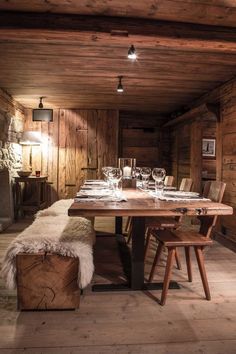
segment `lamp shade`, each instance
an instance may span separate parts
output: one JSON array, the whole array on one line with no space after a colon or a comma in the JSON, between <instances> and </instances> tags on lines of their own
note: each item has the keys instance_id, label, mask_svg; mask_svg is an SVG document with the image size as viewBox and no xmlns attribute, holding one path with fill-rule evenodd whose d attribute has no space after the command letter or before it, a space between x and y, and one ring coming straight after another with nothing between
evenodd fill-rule
<instances>
[{"instance_id":1,"label":"lamp shade","mask_svg":"<svg viewBox=\"0 0 236 354\"><path fill-rule=\"evenodd\" d=\"M33 109L32 113L33 121L41 121L52 122L53 120L53 111L52 109L48 109L41 108L37 109Z\"/></svg>"},{"instance_id":2,"label":"lamp shade","mask_svg":"<svg viewBox=\"0 0 236 354\"><path fill-rule=\"evenodd\" d=\"M26 131L24 132L23 132L19 143L22 145L40 145L42 142L41 136L40 132L34 131Z\"/></svg>"}]
</instances>

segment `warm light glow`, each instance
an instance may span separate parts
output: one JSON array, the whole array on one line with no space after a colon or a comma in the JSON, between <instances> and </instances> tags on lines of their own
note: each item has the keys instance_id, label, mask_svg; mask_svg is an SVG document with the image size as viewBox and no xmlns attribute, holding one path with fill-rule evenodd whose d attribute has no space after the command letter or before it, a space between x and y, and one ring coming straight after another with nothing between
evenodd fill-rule
<instances>
[{"instance_id":1,"label":"warm light glow","mask_svg":"<svg viewBox=\"0 0 236 354\"><path fill-rule=\"evenodd\" d=\"M137 56L135 48L132 44L128 51L128 58L132 60L136 60L137 58Z\"/></svg>"},{"instance_id":2,"label":"warm light glow","mask_svg":"<svg viewBox=\"0 0 236 354\"><path fill-rule=\"evenodd\" d=\"M24 132L23 132L21 137L20 140L20 144L23 145L40 145L42 142L41 136L40 132L34 131L26 131Z\"/></svg>"},{"instance_id":3,"label":"warm light glow","mask_svg":"<svg viewBox=\"0 0 236 354\"><path fill-rule=\"evenodd\" d=\"M117 90L117 92L123 92L123 90L124 92L123 87L118 87Z\"/></svg>"},{"instance_id":4,"label":"warm light glow","mask_svg":"<svg viewBox=\"0 0 236 354\"><path fill-rule=\"evenodd\" d=\"M124 77L120 76L117 78L119 78L119 82L117 88L117 92L122 93L124 91L122 83L122 78Z\"/></svg>"}]
</instances>

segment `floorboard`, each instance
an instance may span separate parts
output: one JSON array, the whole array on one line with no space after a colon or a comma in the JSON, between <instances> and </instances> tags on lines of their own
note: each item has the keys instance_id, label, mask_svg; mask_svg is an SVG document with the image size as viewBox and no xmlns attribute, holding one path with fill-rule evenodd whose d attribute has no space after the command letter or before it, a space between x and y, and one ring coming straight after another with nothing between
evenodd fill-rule
<instances>
[{"instance_id":1,"label":"floorboard","mask_svg":"<svg viewBox=\"0 0 236 354\"><path fill-rule=\"evenodd\" d=\"M16 293L5 288L2 279L0 279L0 354L39 354L112 353L143 353L147 354L156 353L168 353L172 354L185 353L234 354L236 345L236 254L214 241L214 245L205 252L206 265L212 297L210 302L205 300L200 277L197 270L197 266L194 253L192 251L193 267L193 283L187 282L187 273L182 252L183 271L174 269L173 280L178 280L182 289L169 291L166 307L159 306L157 302L160 297L160 291L93 293L90 286L85 290L81 300L81 308L77 311L18 312L16 308ZM109 238L114 236L104 236L98 240L95 256L95 275L92 283L111 282L119 281L124 279L122 267L115 250L115 243ZM30 223L25 221L13 225L0 236L0 265L7 246L16 235ZM97 230L110 233L114 232L114 220L110 218L98 218L95 225ZM148 275L156 246L153 240L146 264L146 275ZM154 280L158 281L163 279L165 261L166 255L164 254Z\"/></svg>"}]
</instances>

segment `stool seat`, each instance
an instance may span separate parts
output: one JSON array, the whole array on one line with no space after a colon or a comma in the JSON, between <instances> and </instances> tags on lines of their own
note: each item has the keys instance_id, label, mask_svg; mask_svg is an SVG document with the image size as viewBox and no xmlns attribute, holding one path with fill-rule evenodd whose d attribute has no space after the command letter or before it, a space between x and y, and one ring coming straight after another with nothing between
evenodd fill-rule
<instances>
[{"instance_id":1,"label":"stool seat","mask_svg":"<svg viewBox=\"0 0 236 354\"><path fill-rule=\"evenodd\" d=\"M197 232L193 232L177 230L173 231L165 229L166 230L158 230L152 231L152 236L154 236L159 242L163 243L164 246L169 247L194 246L205 246L210 245L213 243L212 239L206 237Z\"/></svg>"}]
</instances>

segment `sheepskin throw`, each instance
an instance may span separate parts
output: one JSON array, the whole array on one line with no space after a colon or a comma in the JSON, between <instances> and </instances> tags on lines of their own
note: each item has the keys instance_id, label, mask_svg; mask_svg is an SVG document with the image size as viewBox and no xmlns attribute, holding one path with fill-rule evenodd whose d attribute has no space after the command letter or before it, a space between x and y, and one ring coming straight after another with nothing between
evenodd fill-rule
<instances>
[{"instance_id":1,"label":"sheepskin throw","mask_svg":"<svg viewBox=\"0 0 236 354\"><path fill-rule=\"evenodd\" d=\"M68 208L72 202L67 201L58 201L57 209L61 209L61 213L58 213L51 207L39 213L34 222L14 239L8 248L4 259L1 273L6 282L7 288L14 289L16 286L16 269L15 258L18 253L36 253L44 251L50 253L60 254L59 255L79 258L80 266L79 268L78 281L80 288L86 287L91 281L94 269L92 247L95 237L95 233L90 220L80 217L68 217L63 210L66 209L66 214ZM68 204L65 209L66 202Z\"/></svg>"}]
</instances>

